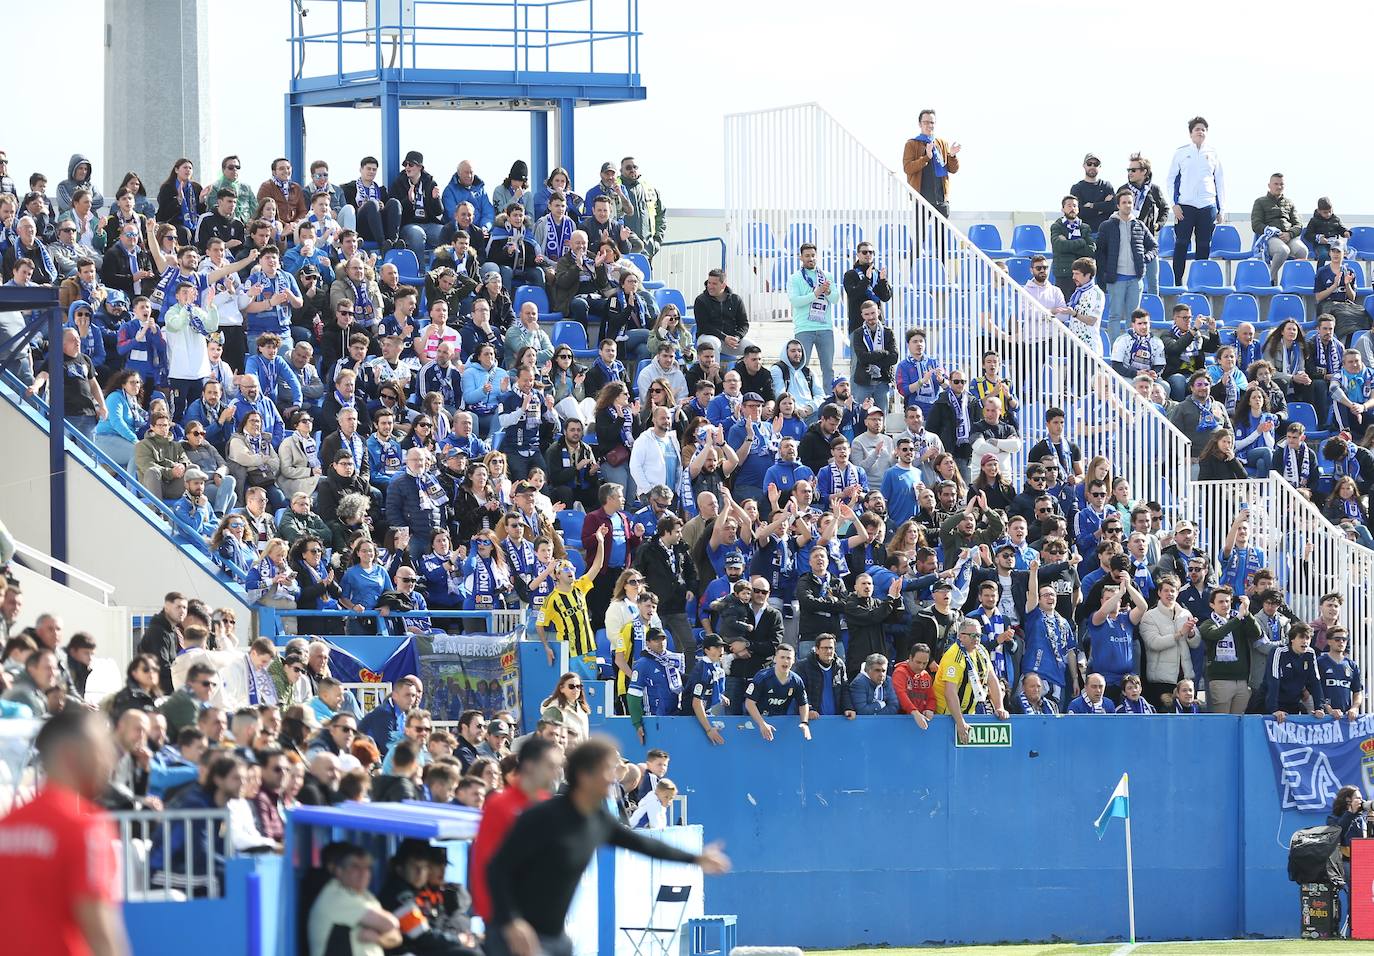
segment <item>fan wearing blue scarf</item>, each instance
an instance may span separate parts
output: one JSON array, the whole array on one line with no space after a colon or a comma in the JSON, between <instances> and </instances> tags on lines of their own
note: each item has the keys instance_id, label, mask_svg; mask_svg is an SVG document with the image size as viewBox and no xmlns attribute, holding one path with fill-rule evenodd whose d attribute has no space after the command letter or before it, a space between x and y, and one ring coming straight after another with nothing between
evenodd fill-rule
<instances>
[{"instance_id":1,"label":"fan wearing blue scarf","mask_svg":"<svg viewBox=\"0 0 1374 956\"><path fill-rule=\"evenodd\" d=\"M935 136L936 116L934 109L922 109L917 117L921 132L906 143L903 154L903 169L910 187L921 195L943 213L947 213L948 177L960 170L958 157L961 147L957 142L951 144Z\"/></svg>"}]
</instances>

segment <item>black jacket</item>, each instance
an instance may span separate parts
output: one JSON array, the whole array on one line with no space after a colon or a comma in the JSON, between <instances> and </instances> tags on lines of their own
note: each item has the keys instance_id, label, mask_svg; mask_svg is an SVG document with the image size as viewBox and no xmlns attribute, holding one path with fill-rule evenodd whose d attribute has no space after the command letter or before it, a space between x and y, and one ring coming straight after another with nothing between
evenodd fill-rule
<instances>
[{"instance_id":1,"label":"black jacket","mask_svg":"<svg viewBox=\"0 0 1374 956\"><path fill-rule=\"evenodd\" d=\"M766 666L783 639L783 621L780 611L770 606L765 606L756 625L751 607L732 598L721 613L718 630L728 644L741 638L749 643L749 657L744 659L731 657L729 673L731 677L750 679Z\"/></svg>"},{"instance_id":2,"label":"black jacket","mask_svg":"<svg viewBox=\"0 0 1374 956\"><path fill-rule=\"evenodd\" d=\"M726 285L723 300L717 300L704 290L694 299L693 310L698 336L711 335L723 341L726 336L745 337L751 327L743 299Z\"/></svg>"},{"instance_id":3,"label":"black jacket","mask_svg":"<svg viewBox=\"0 0 1374 956\"><path fill-rule=\"evenodd\" d=\"M237 240L242 244L245 240L245 229L244 224L232 216L228 217L221 216L218 212L212 212L201 218L194 240L196 245L204 254L211 239L218 238L224 240L226 244L232 240ZM241 245L228 251L232 252L242 247Z\"/></svg>"},{"instance_id":4,"label":"black jacket","mask_svg":"<svg viewBox=\"0 0 1374 956\"><path fill-rule=\"evenodd\" d=\"M685 611L687 593L699 593L697 572L688 547L680 540L673 550L678 562L678 573L673 571L667 550L660 539L656 538L647 542L636 551L633 566L645 577L645 588L659 598L659 609L664 614L679 614Z\"/></svg>"},{"instance_id":5,"label":"black jacket","mask_svg":"<svg viewBox=\"0 0 1374 956\"><path fill-rule=\"evenodd\" d=\"M948 647L954 642L959 623L964 618L960 610L951 604L949 614L950 620L948 626L942 624L933 605L924 608L913 618L911 627L904 645L895 649L896 659L905 660L909 657L909 650L915 643L924 643L932 650L932 659L938 661Z\"/></svg>"},{"instance_id":6,"label":"black jacket","mask_svg":"<svg viewBox=\"0 0 1374 956\"><path fill-rule=\"evenodd\" d=\"M165 611L160 611L150 619L145 626L137 652L151 654L157 659L160 666L159 685L164 695L169 695L174 692L172 673L172 664L180 649L181 629L172 623L168 618Z\"/></svg>"},{"instance_id":7,"label":"black jacket","mask_svg":"<svg viewBox=\"0 0 1374 956\"><path fill-rule=\"evenodd\" d=\"M773 382L771 369L766 365L760 363L759 370L755 373L750 373L742 361L735 364L734 369L741 378L741 394L752 392L757 393L766 401L773 401L777 397Z\"/></svg>"},{"instance_id":8,"label":"black jacket","mask_svg":"<svg viewBox=\"0 0 1374 956\"><path fill-rule=\"evenodd\" d=\"M155 219L158 223L171 223L184 228L181 216L181 206L177 191L177 182L165 182L160 186L157 196L157 208ZM207 205L201 200L202 184L191 181L191 186L195 199L195 212L204 213Z\"/></svg>"},{"instance_id":9,"label":"black jacket","mask_svg":"<svg viewBox=\"0 0 1374 956\"><path fill-rule=\"evenodd\" d=\"M814 714L821 714L821 703L826 673L813 650L806 658L796 664L794 670L802 679L805 685L808 700ZM837 655L831 665L829 672L837 712L840 716L853 709L853 705L847 668L845 660Z\"/></svg>"},{"instance_id":10,"label":"black jacket","mask_svg":"<svg viewBox=\"0 0 1374 956\"><path fill-rule=\"evenodd\" d=\"M844 615L848 630L848 641L846 647L846 665L850 674L862 673L865 659L871 654L887 654L884 624L890 617L902 611L902 598L876 597L862 598L852 593L845 602Z\"/></svg>"},{"instance_id":11,"label":"black jacket","mask_svg":"<svg viewBox=\"0 0 1374 956\"><path fill-rule=\"evenodd\" d=\"M963 443L956 442L957 419L953 405L949 402L950 392L944 393L936 400L927 418L927 430L939 435L944 449L958 459L971 459L973 428L982 418L982 406L977 397L966 386L966 394L969 422L969 440Z\"/></svg>"},{"instance_id":12,"label":"black jacket","mask_svg":"<svg viewBox=\"0 0 1374 956\"><path fill-rule=\"evenodd\" d=\"M1317 453L1304 441L1299 446L1296 452L1298 459L1296 467L1299 480L1294 487L1305 488L1312 492L1316 492L1319 480L1319 463ZM1285 453L1286 441L1274 447L1272 472L1282 477L1285 473ZM1302 481L1302 463L1305 459L1308 470L1306 481Z\"/></svg>"},{"instance_id":13,"label":"black jacket","mask_svg":"<svg viewBox=\"0 0 1374 956\"><path fill-rule=\"evenodd\" d=\"M851 373L854 383L860 385L891 384L893 380L893 370L898 361L895 338L891 329L882 325L882 347L875 350L869 348L862 323L850 333L851 355ZM869 367L875 367L879 373L877 378L870 374Z\"/></svg>"},{"instance_id":14,"label":"black jacket","mask_svg":"<svg viewBox=\"0 0 1374 956\"><path fill-rule=\"evenodd\" d=\"M416 205L409 200L410 183L403 170L394 180L389 189L390 198L395 198L400 202L402 214L401 224L443 224L445 217L441 196L435 193L436 183L433 177L427 170L423 170L417 186L424 194L424 216L417 215Z\"/></svg>"},{"instance_id":15,"label":"black jacket","mask_svg":"<svg viewBox=\"0 0 1374 956\"><path fill-rule=\"evenodd\" d=\"M1113 215L1101 223L1096 232L1096 256L1098 284L1103 287L1118 280L1118 254L1121 243L1119 219ZM1136 271L1135 278L1143 280L1145 272L1145 264L1154 258L1157 248L1156 240L1139 220L1133 218L1130 223L1131 251Z\"/></svg>"},{"instance_id":16,"label":"black jacket","mask_svg":"<svg viewBox=\"0 0 1374 956\"><path fill-rule=\"evenodd\" d=\"M796 589L799 611L799 633L813 640L821 633L828 633L839 637L842 626L841 619L849 593L842 579L833 573L827 576L827 586L823 589L814 575L809 570L798 577Z\"/></svg>"},{"instance_id":17,"label":"black jacket","mask_svg":"<svg viewBox=\"0 0 1374 956\"><path fill-rule=\"evenodd\" d=\"M857 264L844 274L842 283L848 306L848 330L851 334L862 325L861 307L863 303L873 296L879 303L888 303L892 297L892 290L886 278L877 278L875 282L871 282L869 277L860 272ZM876 278L878 268L875 263L873 270Z\"/></svg>"},{"instance_id":18,"label":"black jacket","mask_svg":"<svg viewBox=\"0 0 1374 956\"><path fill-rule=\"evenodd\" d=\"M123 291L131 300L136 293L128 256L117 246L112 249L107 249L103 258L101 276L106 287ZM156 274L156 270L148 253L140 246L136 255L137 268ZM156 282L156 276L144 280L144 290L150 293Z\"/></svg>"},{"instance_id":19,"label":"black jacket","mask_svg":"<svg viewBox=\"0 0 1374 956\"><path fill-rule=\"evenodd\" d=\"M819 421L809 427L800 440L798 457L802 464L817 473L831 460L831 451L830 444L833 439L834 435L828 437L823 433ZM837 430L836 435L841 434Z\"/></svg>"},{"instance_id":20,"label":"black jacket","mask_svg":"<svg viewBox=\"0 0 1374 956\"><path fill-rule=\"evenodd\" d=\"M408 777L402 777L390 774L383 774L375 778L371 793L371 802L375 803L388 802L400 802L406 800L416 800L420 799L419 791L412 779Z\"/></svg>"},{"instance_id":21,"label":"black jacket","mask_svg":"<svg viewBox=\"0 0 1374 956\"><path fill-rule=\"evenodd\" d=\"M1137 218L1153 236L1157 236L1162 226L1169 217L1171 210L1159 186L1152 181L1147 184L1145 196L1140 208L1136 210Z\"/></svg>"},{"instance_id":22,"label":"black jacket","mask_svg":"<svg viewBox=\"0 0 1374 956\"><path fill-rule=\"evenodd\" d=\"M112 721L117 723L120 717L129 710L140 710L153 715L157 710L156 703L153 697L131 680L127 685L116 694L112 703L110 715Z\"/></svg>"},{"instance_id":23,"label":"black jacket","mask_svg":"<svg viewBox=\"0 0 1374 956\"><path fill-rule=\"evenodd\" d=\"M1227 460L1217 457L1211 457L1199 461L1198 481L1219 480L1245 480L1248 476L1244 465L1238 457Z\"/></svg>"}]
</instances>

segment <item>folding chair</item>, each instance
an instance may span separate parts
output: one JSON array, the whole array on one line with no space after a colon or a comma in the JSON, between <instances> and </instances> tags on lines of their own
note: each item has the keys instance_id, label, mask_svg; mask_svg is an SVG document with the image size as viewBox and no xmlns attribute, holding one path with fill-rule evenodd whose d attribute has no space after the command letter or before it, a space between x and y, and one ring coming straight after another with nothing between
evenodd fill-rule
<instances>
[{"instance_id":1,"label":"folding chair","mask_svg":"<svg viewBox=\"0 0 1374 956\"><path fill-rule=\"evenodd\" d=\"M675 942L681 931L686 908L691 894L691 886L662 884L659 888L646 922L650 925L639 927L621 927L634 950L635 956L645 956L646 952L664 956L676 956ZM670 925L656 925L659 906L677 906L676 918L668 921ZM653 947L646 950L646 943Z\"/></svg>"}]
</instances>

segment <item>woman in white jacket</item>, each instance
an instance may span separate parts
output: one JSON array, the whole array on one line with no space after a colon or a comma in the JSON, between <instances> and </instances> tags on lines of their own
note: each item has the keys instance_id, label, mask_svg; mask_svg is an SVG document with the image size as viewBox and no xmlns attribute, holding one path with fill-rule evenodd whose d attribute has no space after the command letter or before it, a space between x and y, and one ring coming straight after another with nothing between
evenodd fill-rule
<instances>
[{"instance_id":1,"label":"woman in white jacket","mask_svg":"<svg viewBox=\"0 0 1374 956\"><path fill-rule=\"evenodd\" d=\"M1156 707L1160 706L1160 694L1171 691L1180 678L1196 679L1190 652L1200 645L1201 639L1196 620L1189 611L1177 603L1179 581L1173 574L1164 574L1158 582L1158 604L1146 612L1137 628L1144 647L1145 696Z\"/></svg>"}]
</instances>

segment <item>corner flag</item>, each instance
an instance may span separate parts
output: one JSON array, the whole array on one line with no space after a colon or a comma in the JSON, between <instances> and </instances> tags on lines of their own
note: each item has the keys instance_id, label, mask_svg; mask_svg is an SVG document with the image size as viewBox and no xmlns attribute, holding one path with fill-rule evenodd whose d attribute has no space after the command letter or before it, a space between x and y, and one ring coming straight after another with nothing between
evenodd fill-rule
<instances>
[{"instance_id":1,"label":"corner flag","mask_svg":"<svg viewBox=\"0 0 1374 956\"><path fill-rule=\"evenodd\" d=\"M1129 792L1128 775L1123 773L1108 803L1094 823L1095 828L1099 841L1104 837L1110 818L1120 818L1129 821Z\"/></svg>"}]
</instances>

